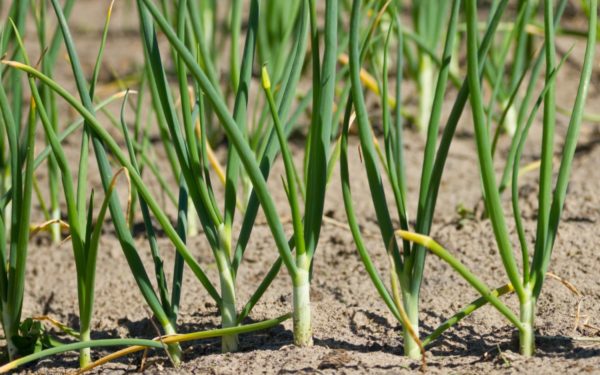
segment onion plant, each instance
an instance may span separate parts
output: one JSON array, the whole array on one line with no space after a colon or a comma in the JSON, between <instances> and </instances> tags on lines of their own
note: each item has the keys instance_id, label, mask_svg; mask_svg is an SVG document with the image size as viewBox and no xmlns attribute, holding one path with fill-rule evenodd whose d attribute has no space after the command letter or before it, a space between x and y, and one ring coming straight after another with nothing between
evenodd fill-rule
<instances>
[{"instance_id":1,"label":"onion plant","mask_svg":"<svg viewBox=\"0 0 600 375\"><path fill-rule=\"evenodd\" d=\"M304 3L298 15L295 30L296 39L292 62L282 73L283 77L281 95L269 105L275 123L281 125L280 118L286 116L297 82L303 58L307 21L310 20L314 77L313 106L318 114L314 116L310 127L306 177L311 179L311 186L307 185L304 227L301 232L296 225L292 242L297 248L295 260L274 208L274 204L265 184L265 180L277 151L276 131L283 131L283 126L270 129L256 156L244 136L247 132L246 112L258 21L258 1L251 1L250 23L242 60L235 106L231 114L227 108L223 98L210 81L186 45L186 1L180 2L177 32L173 29L151 1L139 1L140 14L145 31L146 46L156 80L161 86L162 111L169 112L172 107L158 50L152 41L155 37L146 12L150 13L177 52L177 67L183 108L183 133L180 129L178 116L172 113L166 116L169 128L184 176L219 268L222 300L220 304L223 326L237 325L240 318L236 311L235 279L260 203L267 217L281 256L242 313L246 314L264 291L283 262L291 275L294 286L294 337L297 345L310 345L312 341L309 292L310 270L320 231L327 174L327 161L331 127L331 118L335 78L337 11L335 2L327 2L324 38L326 45L322 64L318 53L320 34L317 28L315 2L309 1ZM213 108L233 147L229 151L226 173L224 213L218 210L210 182L206 159L205 118L203 114L204 96ZM253 191L244 215L237 246L232 246L232 226L237 200L236 185L242 165L252 184ZM197 84L196 105L199 118L200 139L194 130L193 111L188 105L186 73L188 69ZM237 349L237 337L224 337L223 350ZM278 138L283 151L288 147ZM291 127L288 122L285 140ZM200 180L191 176L203 176Z\"/></svg>"},{"instance_id":2,"label":"onion plant","mask_svg":"<svg viewBox=\"0 0 600 375\"><path fill-rule=\"evenodd\" d=\"M28 321L24 321L18 324L17 331L11 331L11 327L10 322L8 322L4 332L7 339L8 348L10 349L8 354L14 358L15 353L19 355L27 354L38 349L34 347L41 337L24 337L27 332L23 332ZM65 130L56 136L59 142L63 141L83 125L83 119L79 119L67 126ZM34 173L52 153L50 145L37 154L33 162L33 169ZM12 201L14 192L13 187L9 185L9 190L1 197L1 204L3 217L6 217L6 208ZM95 109L100 109L123 96L121 92L110 97L99 104ZM6 233L10 230L11 226L6 225L4 218L2 221L3 237L7 242L10 238L10 233ZM34 228L30 224L30 237L33 233L32 230L43 229L41 225ZM14 284L18 279L15 270L12 283ZM52 224L54 221L50 220L43 224L44 225ZM21 215L18 220L24 219L26 215ZM7 319L11 313L7 310L6 315ZM22 248L20 254L24 255ZM22 332L18 331L23 326ZM12 341L7 337L13 337ZM13 320L16 322L21 318ZM81 335L77 331L76 335ZM38 333L43 334L40 330Z\"/></svg>"},{"instance_id":3,"label":"onion plant","mask_svg":"<svg viewBox=\"0 0 600 375\"><path fill-rule=\"evenodd\" d=\"M0 270L0 288L1 296L0 309L2 325L7 346L8 356L11 360L20 355L24 354L31 349L21 346L19 330L24 296L26 265L30 228L30 220L32 199L34 160L34 150L36 119L35 103L30 101L27 117L23 119L23 123L17 123L15 115L10 105L4 86L0 84L0 111L2 115L2 127L8 144L9 162L8 176L10 180L10 196L3 196L0 215L0 256L2 263ZM9 201L12 207L8 218L5 214ZM19 137L22 129L24 137ZM6 225L9 220L10 226Z\"/></svg>"},{"instance_id":4,"label":"onion plant","mask_svg":"<svg viewBox=\"0 0 600 375\"><path fill-rule=\"evenodd\" d=\"M219 305L224 328L237 325L236 297L233 270L231 266L232 255L231 242L231 230L237 197L234 189L228 194L226 191L225 216L220 213L217 207L208 170L206 150L206 132L202 94L196 95L197 101L191 98L188 89L186 68L180 58L176 56L180 100L182 109L182 122L173 108L173 104L162 63L160 51L154 43L156 36L150 17L142 4L138 2L144 43L151 70L151 77L157 88L161 107L155 107L163 116L177 156L178 167L189 190L191 200L196 207L219 269L221 289L221 296L217 293L210 281L206 280L209 292ZM249 33L249 54L244 56L244 73L242 79L243 85L247 85L253 57L255 26L251 26ZM185 1L179 4L177 15L177 35L184 41L186 37L187 10ZM238 345L237 336L223 336L222 351L236 351ZM236 108L238 113L244 114L247 103L247 90L240 90ZM236 160L236 155L232 152L227 173L236 175L239 164ZM255 18L257 10L254 6L251 17ZM141 199L142 207L146 204ZM144 216L149 218L147 211ZM195 103L195 113L192 108Z\"/></svg>"},{"instance_id":5,"label":"onion plant","mask_svg":"<svg viewBox=\"0 0 600 375\"><path fill-rule=\"evenodd\" d=\"M390 8L396 16L386 37L384 64L380 92L384 93L381 100L384 142L381 147L375 139L364 98L360 75L361 63L364 57L366 39L361 52L359 47L361 12L361 0L353 0L350 30L350 74L352 86L352 96L346 108L342 141L341 166L342 184L345 206L351 230L362 260L376 288L388 307L404 328L404 354L413 358L420 358L423 349L419 335L419 294L422 281L426 249L418 244L413 245L408 241L403 241L401 250L394 237L394 229L384 190L382 174L378 165L378 159L385 175L390 182L401 229L408 230L410 221L407 209L407 193L403 144L401 108L401 79L396 82L394 100L397 104L393 118L386 95L388 88L387 56L393 34L397 42L396 76L401 78L402 66L402 34L401 22L397 12L398 8ZM423 162L415 227L416 232L426 234L430 232L443 169L454 133L469 96L470 88L466 81L462 84L436 150L443 101L450 72L450 66L460 7L460 0L451 2L451 12L443 54L439 60L443 62L439 71L432 109L428 127ZM389 259L391 279L391 291L387 289L373 264L364 244L353 206L350 184L347 150L347 141L352 105L355 109L361 149L377 220ZM481 46L475 48L474 53L479 55L482 65L508 1L501 1L487 24ZM422 342L428 343L451 325L445 323Z\"/></svg>"},{"instance_id":6,"label":"onion plant","mask_svg":"<svg viewBox=\"0 0 600 375\"><path fill-rule=\"evenodd\" d=\"M110 201L116 178L116 174L107 186L106 197L95 225L93 221L93 190L90 199L89 207L86 206L87 184L88 143L89 133L85 129L83 133L79 165L77 188L75 188L70 168L54 126L45 108L43 100L34 80L30 78L29 82L32 93L32 99L37 104L36 108L41 120L60 171L67 209L71 242L72 242L77 272L80 321L80 331L76 336L84 343L90 340L91 322L92 316L96 257L103 219ZM102 53L104 49L112 5L110 6L97 61L88 94L93 97L99 70ZM90 362L90 354L89 347L84 346L81 351L80 363L83 368ZM19 35L15 27L16 38L22 49L25 63L29 65L29 60L25 52ZM175 274L176 280L181 280L180 272ZM64 17L61 26L64 30ZM168 317L173 321L172 315Z\"/></svg>"},{"instance_id":7,"label":"onion plant","mask_svg":"<svg viewBox=\"0 0 600 375\"><path fill-rule=\"evenodd\" d=\"M519 77L510 94L507 105L498 121L498 125L495 130L492 142L492 156L494 157L496 150L500 131L502 128L513 129L513 133L507 157L504 163L503 172L498 184L498 188L501 194L511 185L513 168L520 138L518 135L522 132L526 124L530 106L535 94L536 87L544 66L546 45L542 44L536 57L531 56L527 59L528 63L519 73ZM561 18L568 3L566 0L561 0L557 4L553 22L555 29L559 24ZM521 18L529 16L530 6L523 6L516 24L519 24ZM529 75L529 81L526 86L525 93L519 98L519 91L525 80L526 75ZM510 110L516 112L516 116L512 116L516 122L512 125L508 125L503 121L511 121L508 119ZM519 38L513 64L518 64L518 55L519 43L523 43ZM522 34L524 30L517 28L517 35ZM488 113L488 128L491 124L491 118Z\"/></svg>"},{"instance_id":8,"label":"onion plant","mask_svg":"<svg viewBox=\"0 0 600 375\"><path fill-rule=\"evenodd\" d=\"M478 44L477 15L477 0L466 0L468 80L471 93L470 100L476 137L480 171L486 206L500 255L508 278L516 293L519 303L519 315L515 314L507 305L491 294L487 286L446 250L430 238L422 235L401 231L402 237L425 246L452 266L519 330L519 348L522 355L531 356L535 349L535 309L542 289L554 246L566 195L574 155L593 66L597 33L597 0L588 0L589 19L586 50L578 88L563 147L556 182L553 189L553 168L556 103L555 98L556 87L555 76L560 64L556 62L554 1L544 1L544 45L546 69L543 89L520 134L512 175L512 211L521 250L523 272L519 272L498 191L491 156L491 145L489 131L486 126L480 79L480 58L475 51ZM543 105L541 160L539 183L537 229L532 251L525 235L518 196L518 173L520 157L537 109Z\"/></svg>"},{"instance_id":9,"label":"onion plant","mask_svg":"<svg viewBox=\"0 0 600 375\"><path fill-rule=\"evenodd\" d=\"M36 110L39 115L52 150L54 158L60 171L67 209L70 237L76 264L80 323L80 331L77 337L84 342L90 340L94 295L95 272L99 238L108 203L114 187L116 174L107 191L107 195L94 225L93 218L93 190L89 198L89 208L86 204L87 192L87 164L89 151L86 143L87 132L84 132L79 166L77 188L75 186L67 158L57 137L56 127L50 118L34 79L30 77L29 82L33 102L36 103ZM112 7L112 2L109 9L92 81L90 85L90 96L93 97L107 34ZM90 361L90 348L83 348L80 355L80 366L86 366ZM29 66L30 62L19 34L15 25L15 35L22 52L24 62Z\"/></svg>"},{"instance_id":10,"label":"onion plant","mask_svg":"<svg viewBox=\"0 0 600 375\"><path fill-rule=\"evenodd\" d=\"M0 68L0 105L1 121L0 152L2 175L2 198L0 206L0 259L2 263L0 269L0 308L1 320L7 347L8 358L12 359L31 350L25 340L21 340L20 330L30 229L33 184L35 132L37 121L35 101L29 101L29 106L24 106L22 99L22 83L20 77L9 70ZM27 4L15 1L10 10L10 19L14 17L14 29L8 21L3 25L0 43L0 55L10 55L20 59L21 52L13 41L15 30L24 31Z\"/></svg>"},{"instance_id":11,"label":"onion plant","mask_svg":"<svg viewBox=\"0 0 600 375\"><path fill-rule=\"evenodd\" d=\"M153 289L146 271L137 252L117 195L108 193L113 179L111 166L103 143L90 128L89 122L86 118L82 139L82 159L80 163L80 169L87 170L87 158L83 157L87 155L90 138L94 148L96 159L105 193L109 198L108 205L115 227L118 239L140 290L155 316L167 334L172 334L176 332L168 311L165 311L164 307L156 293ZM81 100L85 108L94 113L94 107L92 103L94 81L88 89L88 83L84 76L70 31L63 11L58 2L54 0L52 4L61 30ZM169 353L175 364L179 363L181 354L178 344L169 345ZM83 194L78 194L77 200L85 199ZM81 180L77 187L79 191L82 186ZM80 211L85 204L79 204ZM80 218L84 216L80 214Z\"/></svg>"},{"instance_id":12,"label":"onion plant","mask_svg":"<svg viewBox=\"0 0 600 375\"><path fill-rule=\"evenodd\" d=\"M35 18L38 38L41 51L46 51L41 58L41 67L43 72L48 76L52 76L62 39L58 27L52 35L48 35L47 18L47 10L48 6L46 1L38 1L37 3L32 1L31 5ZM49 220L58 221L60 218L60 174L58 165L53 153L48 160L49 211L50 211ZM47 108L49 117L54 127L55 132L58 132L59 115L58 110L53 92L45 87L41 87L41 94L43 105ZM61 242L60 223L55 223L50 226L52 239L56 243ZM63 12L67 20L76 1L69 0L64 3Z\"/></svg>"},{"instance_id":13,"label":"onion plant","mask_svg":"<svg viewBox=\"0 0 600 375\"><path fill-rule=\"evenodd\" d=\"M12 42L12 29L7 19L13 19L19 30L23 32L25 25L27 10L27 4L20 2L19 3L13 2L8 13L9 16L2 26L3 33L0 42L0 47L3 54L11 53L18 57L19 51L17 50L13 51L14 45ZM8 71L3 73L2 80L7 96L8 103L16 123L20 123L24 114L23 102L20 98L22 93L22 81L12 72ZM7 194L11 185L10 172L10 159L6 135L3 130L0 134L0 193ZM6 227L7 233L11 233L11 209L12 205L9 201L3 211L5 215L4 220Z\"/></svg>"},{"instance_id":14,"label":"onion plant","mask_svg":"<svg viewBox=\"0 0 600 375\"><path fill-rule=\"evenodd\" d=\"M269 62L272 77L278 77L283 69L287 60L285 54L281 53L287 43L293 32L293 23L288 21L296 17L301 8L302 0L291 0L286 2L262 0L263 7L265 16L259 20L258 37L258 54L262 62Z\"/></svg>"},{"instance_id":15,"label":"onion plant","mask_svg":"<svg viewBox=\"0 0 600 375\"><path fill-rule=\"evenodd\" d=\"M447 19L449 1L425 0L412 0L412 19L414 31L425 44L427 48L435 52L439 47L444 36L443 32ZM427 129L434 99L434 92L436 85L435 81L437 69L429 54L425 53L422 49L416 47L414 55L411 53L407 53L407 65L416 77L418 92L418 105L417 128L425 132ZM451 37L447 33L446 38Z\"/></svg>"},{"instance_id":16,"label":"onion plant","mask_svg":"<svg viewBox=\"0 0 600 375\"><path fill-rule=\"evenodd\" d=\"M519 86L533 56L531 49L532 37L526 30L535 19L538 1L519 1L517 9L517 16L512 26L498 42L498 48L490 54L484 69L484 76L492 88L492 92L487 106L488 120L496 113L495 108L499 104L500 118L496 132L496 140L502 129L512 138L515 134L518 115L522 118L527 112L528 102L522 102L519 90ZM509 55L511 51L510 64L510 71L507 72ZM496 6L497 1L491 5ZM498 32L498 36L503 35Z\"/></svg>"},{"instance_id":17,"label":"onion plant","mask_svg":"<svg viewBox=\"0 0 600 375\"><path fill-rule=\"evenodd\" d=\"M289 148L286 142L285 132L272 91L270 79L267 68L263 66L262 75L262 83L273 120L274 126L281 149L286 175L284 185L291 209L294 233L293 237L296 250L295 260L289 259L291 254L286 252L281 254L288 271L292 277L293 293L294 343L299 346L312 346L312 331L310 297L310 276L321 229L326 186L328 181L328 161L331 156L330 149L333 115L333 104L336 79L336 64L338 35L338 1L325 1L325 21L323 35L324 47L322 61L320 50L320 33L318 29L315 2L311 0L305 3L301 11L308 9L310 16L310 31L313 82L312 101L313 114L308 134L308 140L305 147L305 171L303 183L305 189L305 203L303 217L300 211L297 188L299 174L294 165ZM263 209L266 202L262 201Z\"/></svg>"}]
</instances>

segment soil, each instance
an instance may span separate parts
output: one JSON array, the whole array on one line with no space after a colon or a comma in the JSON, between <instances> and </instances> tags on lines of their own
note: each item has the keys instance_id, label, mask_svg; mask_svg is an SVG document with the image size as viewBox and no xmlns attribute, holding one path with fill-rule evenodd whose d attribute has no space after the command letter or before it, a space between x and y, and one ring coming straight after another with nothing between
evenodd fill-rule
<instances>
[{"instance_id":1,"label":"soil","mask_svg":"<svg viewBox=\"0 0 600 375\"><path fill-rule=\"evenodd\" d=\"M133 355L101 367L97 373L196 373L200 374L345 373L407 373L419 370L420 363L403 357L401 329L377 294L360 261L350 232L335 222L346 222L337 169L327 195L325 213L329 219L324 225L315 262L312 289L314 348L297 348L292 345L291 320L271 330L240 336L241 352L221 355L218 339L185 344L185 362L175 370L162 352L150 351L142 369L142 355ZM534 358L525 359L518 354L514 328L492 307L484 307L447 332L427 350L427 373L600 373L600 258L599 247L600 192L600 126L586 122L583 126L562 221L549 272L557 277L549 276L537 308L536 328L537 350ZM468 208L481 207L477 159L469 114L466 110L452 146L439 197L432 235L490 286L501 286L506 280L489 221L459 216L456 208L460 205ZM157 330L130 273L110 222L100 242L93 338L128 337L156 337ZM23 317L46 315L77 327L77 303L75 269L69 244L54 245L42 234L31 242ZM421 296L422 335L432 331L438 324L479 295L447 265L431 255L427 262ZM134 9L117 2L106 54L99 96L116 91L110 77L131 74L142 59ZM278 255L262 215L254 231L238 279L239 301L244 304ZM388 267L383 243L377 235L377 225L355 138L350 145L355 207L375 263L384 275ZM219 327L217 308L190 272L186 270L178 330L182 333ZM78 1L72 23L86 69L92 66L103 17L84 17L90 14L102 14L106 2ZM252 312L247 322L265 320L285 313L291 310L291 282L284 269ZM415 131L407 130L406 153L408 164L410 212L415 213L424 138ZM537 195L535 172L522 177L520 191L529 240L534 239ZM558 104L568 107L574 99L581 54L576 53L559 77ZM78 364L77 354L66 354L43 360L23 369L22 373L57 374L75 370ZM189 247L213 281L219 281L207 241L200 234L189 240ZM282 165L276 164L269 182L290 234L289 214L278 176L283 174ZM595 75L586 108L596 113L600 107L600 79ZM533 131L523 159L535 161L540 139L539 125ZM147 243L142 235L136 239L140 256L151 273L152 263ZM168 270L172 264L175 251L166 238L161 238L161 249ZM568 121L567 116L558 117L557 158ZM68 84L69 63L64 59L57 64L57 72ZM507 154L507 139L500 144L499 161ZM66 145L76 161L78 141ZM97 174L92 175L91 184L101 191ZM518 249L514 226L509 219L514 246ZM516 310L515 295L504 298ZM40 186L45 186L45 172L39 171ZM563 39L560 46L568 48L574 40ZM452 90L447 99L449 109L456 93ZM299 162L302 158L300 147L294 148ZM110 351L93 351L95 358ZM120 194L127 194L125 185L119 187ZM506 198L506 213L512 212Z\"/></svg>"}]
</instances>

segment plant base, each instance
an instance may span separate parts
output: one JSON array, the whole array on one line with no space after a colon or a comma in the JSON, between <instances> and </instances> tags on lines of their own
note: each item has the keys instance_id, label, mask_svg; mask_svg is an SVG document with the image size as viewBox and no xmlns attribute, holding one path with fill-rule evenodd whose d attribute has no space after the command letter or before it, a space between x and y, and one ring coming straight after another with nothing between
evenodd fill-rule
<instances>
[{"instance_id":1,"label":"plant base","mask_svg":"<svg viewBox=\"0 0 600 375\"><path fill-rule=\"evenodd\" d=\"M4 332L9 360L12 361L18 357L19 352L18 348L15 344L13 339L17 334L17 327L14 326L5 305L5 309L2 314L2 325Z\"/></svg>"},{"instance_id":2,"label":"plant base","mask_svg":"<svg viewBox=\"0 0 600 375\"><path fill-rule=\"evenodd\" d=\"M12 339L7 339L7 349L8 353L9 361L13 361L19 357L19 351L17 347Z\"/></svg>"},{"instance_id":3,"label":"plant base","mask_svg":"<svg viewBox=\"0 0 600 375\"><path fill-rule=\"evenodd\" d=\"M419 320L418 313L419 307L417 299L409 294L403 295L403 304L409 321L416 337L419 337ZM417 360L420 360L422 356L421 349L418 343L410 333L407 327L403 327L403 337L404 355L409 358Z\"/></svg>"},{"instance_id":4,"label":"plant base","mask_svg":"<svg viewBox=\"0 0 600 375\"><path fill-rule=\"evenodd\" d=\"M221 250L220 255L224 255L221 260L221 267L225 269L220 272L220 278L222 301L221 311L222 327L226 328L237 326L236 292L234 279L232 273L229 269L229 264L225 257L226 252ZM226 335L221 338L222 345L221 348L223 353L238 351L239 342L238 335Z\"/></svg>"},{"instance_id":5,"label":"plant base","mask_svg":"<svg viewBox=\"0 0 600 375\"><path fill-rule=\"evenodd\" d=\"M230 303L225 306L225 302L223 308L221 312L222 316L222 328L236 327L236 317L237 317L235 304ZM221 348L223 353L232 352L238 351L239 347L239 340L238 335L226 335L221 337Z\"/></svg>"},{"instance_id":6,"label":"plant base","mask_svg":"<svg viewBox=\"0 0 600 375\"><path fill-rule=\"evenodd\" d=\"M535 351L534 317L535 315L535 300L532 298L520 305L520 319L523 325L523 329L519 331L519 346L520 354L527 357L532 356Z\"/></svg>"},{"instance_id":7,"label":"plant base","mask_svg":"<svg viewBox=\"0 0 600 375\"><path fill-rule=\"evenodd\" d=\"M421 350L419 346L412 336L408 332L405 328L403 334L404 355L411 359L420 360L422 356Z\"/></svg>"},{"instance_id":8,"label":"plant base","mask_svg":"<svg viewBox=\"0 0 600 375\"><path fill-rule=\"evenodd\" d=\"M313 345L311 317L310 294L309 272L304 270L299 270L299 282L294 284L293 295L293 322L294 344L301 347L309 347Z\"/></svg>"},{"instance_id":9,"label":"plant base","mask_svg":"<svg viewBox=\"0 0 600 375\"><path fill-rule=\"evenodd\" d=\"M176 343L172 344L167 344L167 351L172 362L175 367L177 367L181 364L182 358L182 351L180 345ZM175 329L169 324L164 327L166 335L171 335L176 334Z\"/></svg>"},{"instance_id":10,"label":"plant base","mask_svg":"<svg viewBox=\"0 0 600 375\"><path fill-rule=\"evenodd\" d=\"M80 367L83 368L87 366L91 363L91 349L89 348L82 348L80 351L79 361L80 363ZM80 340L81 342L85 342L90 341L90 332L89 330L83 331L83 329L80 335Z\"/></svg>"},{"instance_id":11,"label":"plant base","mask_svg":"<svg viewBox=\"0 0 600 375\"><path fill-rule=\"evenodd\" d=\"M221 345L223 354L224 353L233 352L237 352L239 349L239 339L237 335L226 335L222 337L222 342L221 340L222 346ZM224 325L223 324L223 328L229 328ZM232 327L235 325L232 325L228 327Z\"/></svg>"}]
</instances>

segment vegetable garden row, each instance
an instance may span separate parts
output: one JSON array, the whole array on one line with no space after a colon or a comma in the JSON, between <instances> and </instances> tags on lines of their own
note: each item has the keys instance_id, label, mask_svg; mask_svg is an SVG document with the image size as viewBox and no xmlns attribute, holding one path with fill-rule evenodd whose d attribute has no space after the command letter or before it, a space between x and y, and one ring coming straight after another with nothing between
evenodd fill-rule
<instances>
[{"instance_id":1,"label":"vegetable garden row","mask_svg":"<svg viewBox=\"0 0 600 375\"><path fill-rule=\"evenodd\" d=\"M143 46L143 63L134 87L103 99L96 94L113 11L125 11L127 2L109 2L92 72L85 71L68 22L75 0L24 0L11 2L1 25L0 148L0 309L7 357L1 373L45 357L78 350L82 371L148 347L164 350L175 367L184 360L180 343L220 336L223 353L239 350L239 334L266 329L292 318L294 345L313 346L310 293L314 259L319 256L319 240L323 231L326 194L336 170L340 171L346 224L364 267L362 272L403 330L404 356L425 361L428 346L484 305L492 305L518 333L519 351L524 356L535 356L535 319L561 220L594 64L597 36L597 0L583 0L574 5L565 0L415 0L409 1L313 0L232 0L228 2L187 0L137 0L127 3ZM450 148L460 121L473 126L480 179L471 182L481 187L485 220L489 220L505 277L504 286L490 286L435 239L436 205ZM162 332L158 339L92 339L97 259L108 216L137 287ZM22 315L30 239L41 232L72 249L78 300L78 329L54 322L60 332L72 338L67 342L51 339L42 322ZM425 336L420 326L420 292L429 258L440 258L481 295ZM259 215L264 215L279 256L247 300L239 300L236 279L246 253ZM193 274L218 308L222 329L182 333L178 322L185 271ZM574 49L558 54L557 40L567 34L585 42L577 92L571 107L564 143L555 142L560 82L556 77ZM519 197L519 179L525 166L521 159L532 127L540 127L536 229L533 237L525 232ZM379 243L387 257L387 270L377 269L356 209L350 181L364 174L379 229ZM247 319L282 268L286 268L293 298L289 314L247 325ZM425 139L417 195L408 194L405 128L409 125ZM218 270L218 281L210 278L186 240L195 234L205 237ZM145 269L134 236L135 219L141 219L154 267ZM572 30L561 23L566 6L573 6L586 20L584 30ZM349 138L357 134L363 173L351 175ZM55 67L69 63L73 89L55 80ZM117 181L125 177L131 186L126 206L116 192ZM276 202L269 179L279 179L288 202ZM149 149L162 148L170 170L160 170ZM404 105L407 81L417 89L416 108ZM65 151L67 141L79 145L76 167ZM125 348L94 361L94 348ZM283 205L290 211L292 226L289 232L277 210ZM103 189L95 191L89 181L91 171L98 169ZM301 164L291 140L292 134L302 134ZM148 177L159 181L165 203L148 186ZM65 126L64 101L79 117ZM277 159L283 161L284 176L269 175ZM38 174L47 175L48 197L40 192ZM162 254L176 250L175 260L168 271ZM505 156L496 150L503 137L511 144ZM32 212L39 208L46 221L33 223ZM172 247L159 246L159 236L166 235ZM109 104L120 103L120 114L108 111ZM451 92L455 93L449 112L445 105ZM149 141L151 132L159 135L159 143ZM416 212L409 212L410 202L418 202ZM509 299L517 299L519 309L512 309Z\"/></svg>"}]
</instances>

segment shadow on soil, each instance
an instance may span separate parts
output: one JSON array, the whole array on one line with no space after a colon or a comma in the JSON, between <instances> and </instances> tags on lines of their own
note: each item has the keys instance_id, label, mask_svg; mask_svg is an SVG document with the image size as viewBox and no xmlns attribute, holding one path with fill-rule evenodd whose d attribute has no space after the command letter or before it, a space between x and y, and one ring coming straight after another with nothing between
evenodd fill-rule
<instances>
[{"instance_id":1,"label":"shadow on soil","mask_svg":"<svg viewBox=\"0 0 600 375\"><path fill-rule=\"evenodd\" d=\"M436 367L443 365L435 361L436 356L446 358L450 356L472 358L468 363L472 364L489 361L501 363L520 358L517 353L517 336L510 327L486 334L481 334L471 326L462 325L459 335L451 330L447 331L440 339L433 342L427 349L429 366ZM578 346L571 337L557 336L555 337L539 337L536 341L536 356L543 358L581 359L600 355L600 348L589 348ZM240 336L240 352L259 350L276 350L289 345L293 340L293 333L280 325L271 329ZM394 355L402 355L403 346L383 345L377 343L365 345L332 338L315 338L315 345L328 348L333 351L367 353L374 352L382 352ZM118 324L127 330L127 337L152 338L157 335L158 326L151 318L138 320L120 319ZM193 357L220 353L220 338L214 338L182 343L184 356ZM62 368L78 368L78 354L72 352L40 361L24 367L34 371L41 368L48 370ZM138 371L140 365L143 361L144 353L140 352L113 361L130 367L130 371ZM179 332L195 332L219 328L215 323L187 323L179 325ZM93 332L92 339L104 339L121 337L117 329ZM149 350L147 354L149 358L146 365L156 362L168 363L168 360L161 351ZM397 327L390 326L385 318L369 312L369 318L388 329L401 333ZM215 320L215 312L202 312L193 315L196 321ZM93 358L97 359L113 352L118 348L99 348L94 350ZM421 366L416 360L399 367L416 370ZM336 369L357 369L355 364L336 365ZM73 315L67 319L71 326L76 326L77 317ZM381 370L394 370L398 365L376 367ZM451 364L445 361L444 367L461 367L464 363ZM431 331L433 327L423 326L425 332ZM245 324L258 322L248 318ZM350 327L354 333L358 332L358 327ZM311 367L305 371L315 371ZM64 336L60 339L68 340ZM513 337L509 340L502 339Z\"/></svg>"}]
</instances>

